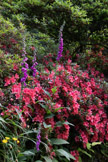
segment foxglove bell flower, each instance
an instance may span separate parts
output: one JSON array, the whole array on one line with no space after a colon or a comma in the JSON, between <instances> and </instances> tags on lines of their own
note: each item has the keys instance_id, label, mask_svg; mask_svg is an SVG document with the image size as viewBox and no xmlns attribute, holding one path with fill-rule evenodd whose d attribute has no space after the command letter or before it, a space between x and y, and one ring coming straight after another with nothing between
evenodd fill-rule
<instances>
[{"instance_id":1,"label":"foxglove bell flower","mask_svg":"<svg viewBox=\"0 0 108 162\"><path fill-rule=\"evenodd\" d=\"M21 65L23 66L22 69L21 69L24 75L21 79L21 82L25 83L24 84L25 87L26 85L26 83L25 82L28 76L27 71L27 70L29 67L26 61L29 59L26 57L27 52L26 54L26 52L25 47L26 49L25 38L23 38L23 43L24 47L23 48L23 52L22 56L24 57L23 62Z\"/></svg>"},{"instance_id":2,"label":"foxglove bell flower","mask_svg":"<svg viewBox=\"0 0 108 162\"><path fill-rule=\"evenodd\" d=\"M62 56L63 48L63 44L62 31L60 34L60 40L58 53L57 57L57 61L59 61Z\"/></svg>"},{"instance_id":3,"label":"foxglove bell flower","mask_svg":"<svg viewBox=\"0 0 108 162\"><path fill-rule=\"evenodd\" d=\"M60 32L59 37L59 47L57 56L56 60L59 61L62 56L63 48L63 36L62 32L65 25L65 20L60 28L60 30L59 34Z\"/></svg>"},{"instance_id":4,"label":"foxglove bell flower","mask_svg":"<svg viewBox=\"0 0 108 162\"><path fill-rule=\"evenodd\" d=\"M36 75L36 65L38 65L38 63L36 61L36 49L34 49L34 59L32 60L33 64L31 68L33 72L33 77L37 76Z\"/></svg>"},{"instance_id":5,"label":"foxglove bell flower","mask_svg":"<svg viewBox=\"0 0 108 162\"><path fill-rule=\"evenodd\" d=\"M37 136L36 148L38 152L39 150L39 148L41 140L40 129Z\"/></svg>"}]
</instances>

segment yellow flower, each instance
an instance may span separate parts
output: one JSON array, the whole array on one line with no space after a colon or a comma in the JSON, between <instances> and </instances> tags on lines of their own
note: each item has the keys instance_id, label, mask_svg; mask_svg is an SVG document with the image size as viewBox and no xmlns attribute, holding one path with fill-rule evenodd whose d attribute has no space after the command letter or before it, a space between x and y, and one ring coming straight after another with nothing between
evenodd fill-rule
<instances>
[{"instance_id":1,"label":"yellow flower","mask_svg":"<svg viewBox=\"0 0 108 162\"><path fill-rule=\"evenodd\" d=\"M7 143L8 142L7 139L3 139L2 141L3 143Z\"/></svg>"},{"instance_id":2,"label":"yellow flower","mask_svg":"<svg viewBox=\"0 0 108 162\"><path fill-rule=\"evenodd\" d=\"M17 140L17 144L21 143L19 142L21 141Z\"/></svg>"},{"instance_id":3,"label":"yellow flower","mask_svg":"<svg viewBox=\"0 0 108 162\"><path fill-rule=\"evenodd\" d=\"M9 140L11 138L9 137L5 137L6 140Z\"/></svg>"},{"instance_id":4,"label":"yellow flower","mask_svg":"<svg viewBox=\"0 0 108 162\"><path fill-rule=\"evenodd\" d=\"M15 141L17 141L17 138L13 137L12 139Z\"/></svg>"}]
</instances>

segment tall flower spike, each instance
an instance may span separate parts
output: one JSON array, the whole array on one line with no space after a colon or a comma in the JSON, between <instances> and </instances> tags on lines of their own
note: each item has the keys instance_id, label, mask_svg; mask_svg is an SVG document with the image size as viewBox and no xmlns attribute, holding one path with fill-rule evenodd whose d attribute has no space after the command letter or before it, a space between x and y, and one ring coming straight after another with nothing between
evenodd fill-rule
<instances>
[{"instance_id":1,"label":"tall flower spike","mask_svg":"<svg viewBox=\"0 0 108 162\"><path fill-rule=\"evenodd\" d=\"M62 56L63 48L63 36L62 32L65 24L65 20L64 22L60 29L59 42L59 48L57 56L57 59L55 60L59 61Z\"/></svg>"},{"instance_id":2,"label":"tall flower spike","mask_svg":"<svg viewBox=\"0 0 108 162\"><path fill-rule=\"evenodd\" d=\"M33 71L33 77L37 76L36 75L36 66L38 63L36 61L36 49L34 47L34 59L32 60L33 64L31 68Z\"/></svg>"},{"instance_id":3,"label":"tall flower spike","mask_svg":"<svg viewBox=\"0 0 108 162\"><path fill-rule=\"evenodd\" d=\"M62 33L61 31L60 38L59 49L57 57L57 61L59 61L62 56L63 48L63 42Z\"/></svg>"},{"instance_id":4,"label":"tall flower spike","mask_svg":"<svg viewBox=\"0 0 108 162\"><path fill-rule=\"evenodd\" d=\"M39 150L39 148L41 140L39 139L41 139L40 130L40 128L37 136L36 148L38 152Z\"/></svg>"},{"instance_id":5,"label":"tall flower spike","mask_svg":"<svg viewBox=\"0 0 108 162\"><path fill-rule=\"evenodd\" d=\"M27 63L25 62L29 59L26 57L27 52L26 54L26 47L25 40L25 36L23 39L23 54L22 55L24 59L23 58L23 63L20 65L24 66L22 67L22 71L24 75L21 79L21 82L24 82L24 86L26 86L26 83L25 82L28 76L27 71L28 67L29 68Z\"/></svg>"}]
</instances>

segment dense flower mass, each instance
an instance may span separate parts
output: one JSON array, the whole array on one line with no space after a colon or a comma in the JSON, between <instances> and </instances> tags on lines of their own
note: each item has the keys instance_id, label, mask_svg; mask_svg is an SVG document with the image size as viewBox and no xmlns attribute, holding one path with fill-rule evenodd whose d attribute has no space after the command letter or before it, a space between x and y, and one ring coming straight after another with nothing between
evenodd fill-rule
<instances>
[{"instance_id":1,"label":"dense flower mass","mask_svg":"<svg viewBox=\"0 0 108 162\"><path fill-rule=\"evenodd\" d=\"M65 124L61 127L54 127L56 120L52 117L49 121L44 118L47 113L47 108L43 110L43 106L48 108L50 113L56 113L56 118L60 121L64 121L68 119L70 115L75 116L72 120L75 126L74 129L78 132L77 137L74 141L78 142L82 141L84 149L89 141L93 142L98 140L103 142L105 138L107 141L107 131L108 133L107 124L107 116L103 107L108 104L108 94L105 92L102 81L103 81L103 78L99 76L98 72L92 69L89 75L87 70L83 72L80 70L78 65L71 66L71 61L69 60L65 67L63 65L59 65L56 70L56 77L54 71L46 75L40 75L40 82L35 79L33 83L36 88L24 88L21 93L21 84L19 83L15 84L13 80L12 90L12 94L16 94L15 95L18 100L22 94L22 100L23 104L20 110L24 111L24 118L28 117L28 114L33 115L33 122L39 122L41 123L46 122L47 124L51 124L52 128L56 133L57 138L68 139L70 126ZM76 114L83 122L83 127L86 127L81 130L81 123L75 124L76 118ZM28 105L31 105L34 104L34 113L32 114L32 112ZM49 97L46 92L47 90L50 94L53 100L53 104ZM50 93L55 86L56 89L55 93ZM5 78L5 86L9 84ZM45 100L45 106L41 103ZM40 104L38 102L36 105L36 101L40 101ZM10 80L12 84L12 77ZM45 84L42 83L44 80ZM47 69L44 71L48 71Z\"/></svg>"},{"instance_id":2,"label":"dense flower mass","mask_svg":"<svg viewBox=\"0 0 108 162\"><path fill-rule=\"evenodd\" d=\"M95 69L97 69L101 71L107 71L108 67L108 58L107 53L105 56L104 52L105 52L104 50L106 49L97 47L95 51L93 50L87 50L86 54L77 54L77 62L79 63L81 62L82 64L80 65L84 68L86 68L88 66L95 67Z\"/></svg>"},{"instance_id":3,"label":"dense flower mass","mask_svg":"<svg viewBox=\"0 0 108 162\"><path fill-rule=\"evenodd\" d=\"M69 151L74 158L78 161L79 156L79 152L77 151L79 146L86 150L87 144L100 141L104 143L104 142L108 141L108 117L106 112L106 108L108 104L108 94L107 85L104 80L104 76L97 71L93 68L88 67L88 69L83 71L78 64L73 64L69 58L65 65L59 63L55 68L55 63L51 62L56 70L50 70L45 67L41 73L36 72L36 77L29 76L27 81L28 87L23 87L19 81L19 75L17 74L11 76L4 79L5 83L3 84L9 89L10 97L10 101L7 105L7 109L1 112L1 116L8 115L10 118L12 113L15 117L19 114L19 120L21 125L24 129L28 127L28 124L37 129L41 122L41 133L40 130L37 134L36 149L37 151L41 150L42 142L47 144L48 146L46 153L49 154L52 159L56 156L53 146L50 139L68 140L70 144ZM1 98L3 101L3 97L8 98L2 90L1 92ZM4 141L5 143L9 141Z\"/></svg>"}]
</instances>

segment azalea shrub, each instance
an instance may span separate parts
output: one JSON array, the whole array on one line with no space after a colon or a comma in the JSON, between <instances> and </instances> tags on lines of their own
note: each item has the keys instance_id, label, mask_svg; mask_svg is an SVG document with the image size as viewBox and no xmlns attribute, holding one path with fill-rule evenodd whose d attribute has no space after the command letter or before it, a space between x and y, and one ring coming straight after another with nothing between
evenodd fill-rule
<instances>
[{"instance_id":1,"label":"azalea shrub","mask_svg":"<svg viewBox=\"0 0 108 162\"><path fill-rule=\"evenodd\" d=\"M21 47L20 49L21 45L22 37L23 30L19 25L19 28L16 28L11 21L11 20L8 19L7 21L0 13L0 49L3 50L4 55L5 54L10 54L8 53L15 54L21 53Z\"/></svg>"},{"instance_id":2,"label":"azalea shrub","mask_svg":"<svg viewBox=\"0 0 108 162\"><path fill-rule=\"evenodd\" d=\"M88 65L95 68L96 69L101 72L105 73L107 76L108 66L108 58L107 51L108 53L107 49L102 48L97 45L96 45L94 49L90 50L92 49L86 51L85 53L80 54L76 54L77 60L77 61L83 68L87 68Z\"/></svg>"},{"instance_id":3,"label":"azalea shrub","mask_svg":"<svg viewBox=\"0 0 108 162\"><path fill-rule=\"evenodd\" d=\"M21 64L22 68L22 72L23 76L18 74L16 68L16 73L13 74L11 73L3 79L5 89L0 88L0 106L1 118L2 122L7 122L6 127L10 128L6 130L1 124L1 129L6 132L4 133L1 132L0 140L0 144L4 150L5 156L1 158L10 161L14 160L21 161L46 161L79 161L81 158L81 154L84 153L91 157L87 152L94 145L99 145L108 141L108 112L107 108L108 102L108 84L104 80L104 75L97 71L93 68L87 67L89 68L83 71L78 64L72 63L71 59L67 59L65 63L58 61L52 61L56 58L50 54L50 61L45 56L44 61L45 64L40 71L36 70L36 58L34 54L34 60L32 68L26 63L28 58L24 55L23 63ZM16 146L16 150L13 157L9 152L10 151L5 152L8 148L9 151L10 143L13 147ZM12 143L16 142L15 145ZM68 56L68 51L66 55Z\"/></svg>"},{"instance_id":4,"label":"azalea shrub","mask_svg":"<svg viewBox=\"0 0 108 162\"><path fill-rule=\"evenodd\" d=\"M17 72L18 74L19 72L19 75L22 73L20 72L21 66L20 62L22 61L22 58L17 54L12 55L14 54L4 54L2 50L0 50L0 88L4 88L4 79L6 76L13 75Z\"/></svg>"}]
</instances>

